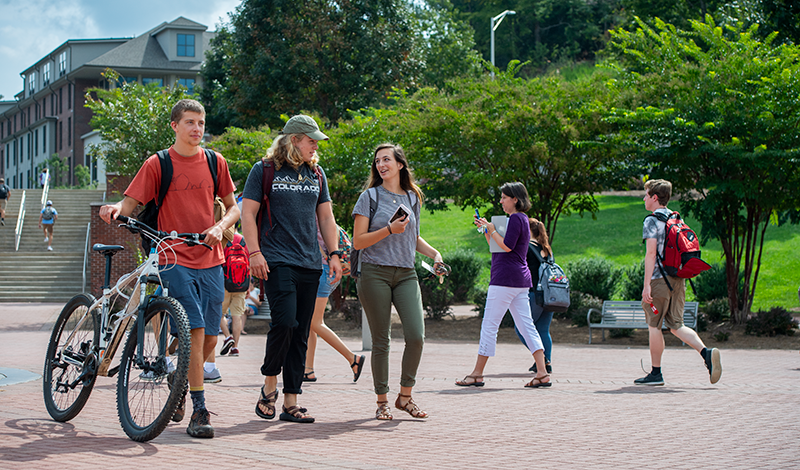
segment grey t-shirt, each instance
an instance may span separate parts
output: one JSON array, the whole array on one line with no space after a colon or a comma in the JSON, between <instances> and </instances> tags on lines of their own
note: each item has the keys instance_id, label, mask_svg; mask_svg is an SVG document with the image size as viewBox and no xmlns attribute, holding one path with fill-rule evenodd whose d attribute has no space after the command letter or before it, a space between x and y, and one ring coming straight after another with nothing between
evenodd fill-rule
<instances>
[{"instance_id":1,"label":"grey t-shirt","mask_svg":"<svg viewBox=\"0 0 800 470\"><path fill-rule=\"evenodd\" d=\"M374 189L378 204L368 229L369 232L380 230L386 226L399 205L403 204L414 213L409 215L409 222L404 232L392 234L378 242L360 251L360 261L378 265L410 268L414 267L416 247L419 230L420 205L417 201L416 194L411 191L406 194L397 194L389 192L380 185ZM360 215L370 218L370 202L369 189L361 194L353 210L352 215Z\"/></svg>"},{"instance_id":2,"label":"grey t-shirt","mask_svg":"<svg viewBox=\"0 0 800 470\"><path fill-rule=\"evenodd\" d=\"M657 253L659 257L663 254L665 239L665 223L660 221L655 217L649 216L645 218L643 226L643 239L653 238L657 240ZM651 279L663 278L662 274L658 266L658 262L657 260ZM671 215L673 213L668 209L662 209L660 208L653 212L661 213L667 216Z\"/></svg>"},{"instance_id":3,"label":"grey t-shirt","mask_svg":"<svg viewBox=\"0 0 800 470\"><path fill-rule=\"evenodd\" d=\"M280 170L276 170L270 195L271 224L266 210L262 210L262 232L260 236L260 250L270 266L288 265L320 270L322 263L316 232L316 210L318 205L330 201L328 188L324 170L320 167L324 180L321 185L315 171L306 164L301 165L297 171L285 163ZM263 164L259 161L252 168L245 185L242 197L261 202L263 194L262 188Z\"/></svg>"}]
</instances>

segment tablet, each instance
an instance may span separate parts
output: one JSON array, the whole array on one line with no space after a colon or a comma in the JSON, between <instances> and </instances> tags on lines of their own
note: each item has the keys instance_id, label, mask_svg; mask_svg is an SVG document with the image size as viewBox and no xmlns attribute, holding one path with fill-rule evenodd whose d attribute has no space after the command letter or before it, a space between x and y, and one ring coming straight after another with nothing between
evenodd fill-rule
<instances>
[{"instance_id":1,"label":"tablet","mask_svg":"<svg viewBox=\"0 0 800 470\"><path fill-rule=\"evenodd\" d=\"M495 227L498 233L503 237L505 236L508 217L506 216L492 216L491 222ZM490 237L490 241L489 246L491 253L503 253L505 252L495 241L493 237Z\"/></svg>"}]
</instances>

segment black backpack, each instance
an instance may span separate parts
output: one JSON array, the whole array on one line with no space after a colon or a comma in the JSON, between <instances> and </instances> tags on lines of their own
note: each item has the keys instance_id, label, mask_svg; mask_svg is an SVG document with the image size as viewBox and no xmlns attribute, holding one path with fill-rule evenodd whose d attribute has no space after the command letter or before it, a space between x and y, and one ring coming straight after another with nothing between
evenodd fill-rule
<instances>
[{"instance_id":1,"label":"black backpack","mask_svg":"<svg viewBox=\"0 0 800 470\"><path fill-rule=\"evenodd\" d=\"M158 197L147 202L143 209L142 209L135 218L154 229L158 229L158 219L159 209L162 204L171 183L173 174L173 168L168 148L157 152L161 171L161 176ZM208 149L204 149L214 184L214 194L216 195L218 190L217 173L217 157L215 151ZM145 255L149 254L152 247L152 240L143 234L141 236L141 244L144 251Z\"/></svg>"},{"instance_id":2,"label":"black backpack","mask_svg":"<svg viewBox=\"0 0 800 470\"><path fill-rule=\"evenodd\" d=\"M0 184L0 199L6 199L8 196L9 191L9 187L8 186L4 184Z\"/></svg>"}]
</instances>

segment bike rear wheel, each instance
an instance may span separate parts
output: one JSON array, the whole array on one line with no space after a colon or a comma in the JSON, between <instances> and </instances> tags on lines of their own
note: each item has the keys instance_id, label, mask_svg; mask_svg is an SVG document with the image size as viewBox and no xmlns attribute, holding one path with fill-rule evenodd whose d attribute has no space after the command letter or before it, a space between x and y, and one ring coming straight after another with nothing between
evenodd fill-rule
<instances>
[{"instance_id":1,"label":"bike rear wheel","mask_svg":"<svg viewBox=\"0 0 800 470\"><path fill-rule=\"evenodd\" d=\"M191 347L189 321L183 308L175 299L167 297L154 297L150 301L145 313L143 325L137 320L130 332L120 359L120 369L117 387L117 406L119 419L125 433L133 440L141 442L150 440L158 436L166 427L186 392L190 352ZM168 345L175 336L178 340L177 360L169 361ZM143 361L139 361L137 355L138 331L144 327ZM173 384L181 384L173 388L168 387L167 375L172 371L174 366Z\"/></svg>"},{"instance_id":2,"label":"bike rear wheel","mask_svg":"<svg viewBox=\"0 0 800 470\"><path fill-rule=\"evenodd\" d=\"M48 346L43 371L43 392L46 409L53 419L60 422L65 422L77 416L86 403L95 383L98 361L95 350L99 340L100 330L97 311L89 311L95 300L91 295L81 294L74 297L65 305L54 326Z\"/></svg>"}]
</instances>

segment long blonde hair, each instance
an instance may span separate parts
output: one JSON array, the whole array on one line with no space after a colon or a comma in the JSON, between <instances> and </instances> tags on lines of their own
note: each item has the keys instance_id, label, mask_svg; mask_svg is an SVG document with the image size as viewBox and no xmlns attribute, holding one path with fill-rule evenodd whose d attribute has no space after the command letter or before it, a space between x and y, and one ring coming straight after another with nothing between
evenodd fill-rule
<instances>
[{"instance_id":1,"label":"long blonde hair","mask_svg":"<svg viewBox=\"0 0 800 470\"><path fill-rule=\"evenodd\" d=\"M377 187L382 184L383 180L378 171L376 165L375 157L380 150L387 149L392 149L395 161L403 165L399 172L400 182L401 188L405 191L414 191L420 203L424 196L419 186L415 183L415 179L413 173L408 164L407 159L401 146L389 143L385 143L377 146L373 154L373 159L371 165L371 171L365 188Z\"/></svg>"},{"instance_id":2,"label":"long blonde hair","mask_svg":"<svg viewBox=\"0 0 800 470\"><path fill-rule=\"evenodd\" d=\"M544 224L536 218L529 218L531 240L537 243L546 253L543 257L551 256L552 250L549 244L549 239Z\"/></svg>"},{"instance_id":3,"label":"long blonde hair","mask_svg":"<svg viewBox=\"0 0 800 470\"><path fill-rule=\"evenodd\" d=\"M288 163L292 168L297 169L304 163L305 163L300 152L294 145L294 137L301 139L307 135L300 133L296 134L280 134L273 142L271 146L266 153L266 159L273 161L276 170L279 170L283 165ZM315 155L309 163L310 168L314 168L317 164L319 160L318 155Z\"/></svg>"}]
</instances>

